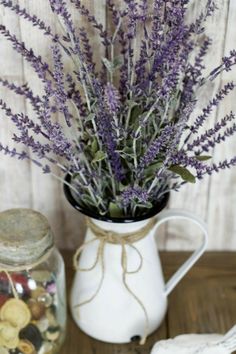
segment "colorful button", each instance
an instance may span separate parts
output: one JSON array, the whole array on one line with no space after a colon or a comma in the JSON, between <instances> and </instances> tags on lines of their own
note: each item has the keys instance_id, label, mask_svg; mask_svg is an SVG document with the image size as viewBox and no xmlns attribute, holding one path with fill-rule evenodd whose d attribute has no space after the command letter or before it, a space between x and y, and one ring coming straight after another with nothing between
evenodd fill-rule
<instances>
[{"instance_id":1,"label":"colorful button","mask_svg":"<svg viewBox=\"0 0 236 354\"><path fill-rule=\"evenodd\" d=\"M53 281L52 281L46 285L46 288L49 293L54 295L57 291L57 287L55 282Z\"/></svg>"},{"instance_id":2,"label":"colorful button","mask_svg":"<svg viewBox=\"0 0 236 354\"><path fill-rule=\"evenodd\" d=\"M16 348L19 342L19 338L18 336L19 330L7 321L3 321L1 322L0 323L0 346L3 346L10 349Z\"/></svg>"},{"instance_id":3,"label":"colorful button","mask_svg":"<svg viewBox=\"0 0 236 354\"><path fill-rule=\"evenodd\" d=\"M35 300L32 299L28 302L28 306L30 310L32 317L32 319L37 320L38 320L43 317L44 314L46 309L43 303L38 302Z\"/></svg>"},{"instance_id":4,"label":"colorful button","mask_svg":"<svg viewBox=\"0 0 236 354\"><path fill-rule=\"evenodd\" d=\"M0 347L0 354L9 354L9 352L6 348L2 347Z\"/></svg>"},{"instance_id":5,"label":"colorful button","mask_svg":"<svg viewBox=\"0 0 236 354\"><path fill-rule=\"evenodd\" d=\"M31 291L31 297L34 299L39 299L37 298L45 293L45 288L41 287L37 287L37 288Z\"/></svg>"},{"instance_id":6,"label":"colorful button","mask_svg":"<svg viewBox=\"0 0 236 354\"><path fill-rule=\"evenodd\" d=\"M45 307L50 307L52 305L53 301L53 300L52 296L48 293L44 293L42 294L39 296L38 296L37 300L45 305Z\"/></svg>"},{"instance_id":7,"label":"colorful button","mask_svg":"<svg viewBox=\"0 0 236 354\"><path fill-rule=\"evenodd\" d=\"M39 330L34 324L30 323L28 326L22 329L19 334L20 339L24 340L28 340L31 344L32 343L36 350L39 350L41 346L43 341L42 336Z\"/></svg>"},{"instance_id":8,"label":"colorful button","mask_svg":"<svg viewBox=\"0 0 236 354\"><path fill-rule=\"evenodd\" d=\"M51 354L55 353L55 348L53 344L51 342L45 341L40 350L38 354Z\"/></svg>"},{"instance_id":9,"label":"colorful button","mask_svg":"<svg viewBox=\"0 0 236 354\"><path fill-rule=\"evenodd\" d=\"M49 327L46 333L46 336L49 341L55 341L59 338L60 334L60 327L58 326L56 327Z\"/></svg>"},{"instance_id":10,"label":"colorful button","mask_svg":"<svg viewBox=\"0 0 236 354\"><path fill-rule=\"evenodd\" d=\"M22 353L23 354L36 354L36 352L35 348L32 343L27 340L20 340L19 345L18 343L18 348Z\"/></svg>"},{"instance_id":11,"label":"colorful button","mask_svg":"<svg viewBox=\"0 0 236 354\"><path fill-rule=\"evenodd\" d=\"M41 332L45 332L48 328L49 326L49 322L48 318L44 316L44 318L43 316L40 320L36 321L35 325L36 325Z\"/></svg>"},{"instance_id":12,"label":"colorful button","mask_svg":"<svg viewBox=\"0 0 236 354\"><path fill-rule=\"evenodd\" d=\"M31 317L31 314L27 306L22 300L18 299L9 299L2 307L0 311L0 317L2 321L7 321L16 327L20 328L24 328L30 321Z\"/></svg>"},{"instance_id":13,"label":"colorful button","mask_svg":"<svg viewBox=\"0 0 236 354\"><path fill-rule=\"evenodd\" d=\"M46 316L49 322L49 325L53 327L55 327L59 324L58 323L55 316L51 310L50 308L46 310Z\"/></svg>"}]
</instances>

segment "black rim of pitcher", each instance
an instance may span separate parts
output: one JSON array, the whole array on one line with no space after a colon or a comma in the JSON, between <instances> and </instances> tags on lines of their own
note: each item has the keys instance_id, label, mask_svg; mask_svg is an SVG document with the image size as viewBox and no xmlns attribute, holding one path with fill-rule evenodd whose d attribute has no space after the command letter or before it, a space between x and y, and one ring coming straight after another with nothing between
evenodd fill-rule
<instances>
[{"instance_id":1,"label":"black rim of pitcher","mask_svg":"<svg viewBox=\"0 0 236 354\"><path fill-rule=\"evenodd\" d=\"M170 197L170 193L168 192L163 195L162 199L153 206L148 212L143 215L136 217L125 217L123 218L111 217L98 214L89 209L83 208L79 205L77 200L74 197L68 184L70 184L71 180L71 176L70 174L66 174L65 178L64 189L64 193L69 203L78 211L87 216L97 220L109 222L114 223L130 223L142 221L150 218L156 215L162 211L167 205Z\"/></svg>"}]
</instances>

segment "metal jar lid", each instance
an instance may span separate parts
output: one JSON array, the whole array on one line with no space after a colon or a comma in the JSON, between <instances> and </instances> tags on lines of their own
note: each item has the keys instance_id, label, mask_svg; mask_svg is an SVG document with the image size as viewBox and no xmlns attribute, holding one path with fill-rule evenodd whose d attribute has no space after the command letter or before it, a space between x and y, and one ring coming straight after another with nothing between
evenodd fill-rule
<instances>
[{"instance_id":1,"label":"metal jar lid","mask_svg":"<svg viewBox=\"0 0 236 354\"><path fill-rule=\"evenodd\" d=\"M0 213L0 264L11 266L16 265L20 266L25 265L27 266L35 263L46 253L53 247L53 235L49 224L46 218L40 213L30 209L11 209Z\"/></svg>"}]
</instances>

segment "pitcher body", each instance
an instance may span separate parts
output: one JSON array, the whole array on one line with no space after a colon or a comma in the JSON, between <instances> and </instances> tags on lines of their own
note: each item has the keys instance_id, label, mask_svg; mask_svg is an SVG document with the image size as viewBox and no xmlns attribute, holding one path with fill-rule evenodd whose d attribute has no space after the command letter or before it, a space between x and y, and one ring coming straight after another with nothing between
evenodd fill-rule
<instances>
[{"instance_id":1,"label":"pitcher body","mask_svg":"<svg viewBox=\"0 0 236 354\"><path fill-rule=\"evenodd\" d=\"M72 315L79 328L89 335L99 340L114 343L125 343L140 339L140 344L144 344L147 336L159 327L165 315L167 308L167 298L169 294L205 251L207 246L208 234L205 223L193 214L182 210L165 210L169 197L168 193L145 215L134 218L113 218L95 214L90 210L82 209L68 187L64 187L65 193L68 200L75 209L86 215L87 229L84 242L75 253L74 264L76 271L71 293L70 304ZM199 248L195 251L165 284L156 241L160 225L173 219L186 220L192 222L199 227L203 235Z\"/></svg>"},{"instance_id":2,"label":"pitcher body","mask_svg":"<svg viewBox=\"0 0 236 354\"><path fill-rule=\"evenodd\" d=\"M154 236L154 230L152 230L143 238L137 242L131 245L125 244L125 248L127 263L127 272L124 280L124 270L122 266L122 245L106 243L103 251L103 255L99 254L99 240L94 240L94 235L90 229L88 229L86 235L84 248L79 261L79 269L76 273L71 294L71 309L74 320L81 329L89 335L103 341L115 343L125 343L142 336L145 331L147 335L154 331L161 323L165 315L167 307L167 299L161 266ZM133 232L143 227L148 221L144 221L130 224L112 225L114 231L118 231L122 238L122 233ZM106 230L112 228L109 223L93 220L93 222ZM99 260L93 268L93 266L99 256Z\"/></svg>"}]
</instances>

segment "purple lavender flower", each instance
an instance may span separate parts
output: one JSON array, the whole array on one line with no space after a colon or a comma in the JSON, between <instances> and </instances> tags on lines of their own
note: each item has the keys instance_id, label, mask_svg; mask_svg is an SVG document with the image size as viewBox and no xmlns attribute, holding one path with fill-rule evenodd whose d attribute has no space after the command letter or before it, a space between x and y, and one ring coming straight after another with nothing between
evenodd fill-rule
<instances>
[{"instance_id":1,"label":"purple lavender flower","mask_svg":"<svg viewBox=\"0 0 236 354\"><path fill-rule=\"evenodd\" d=\"M14 148L12 149L7 146L4 146L4 145L0 143L0 151L1 151L6 155L10 155L8 156L16 158L19 160L28 160L30 161L38 167L40 167L42 170L47 169L46 165L41 164L40 162L36 160L31 158L25 151L19 152Z\"/></svg>"},{"instance_id":2,"label":"purple lavender flower","mask_svg":"<svg viewBox=\"0 0 236 354\"><path fill-rule=\"evenodd\" d=\"M211 176L213 173L217 173L221 171L222 170L229 169L232 167L236 166L236 157L234 157L229 160L225 159L225 160L220 162L217 164L214 163L210 166L206 166L201 170L203 171L199 171L198 176L197 174L198 179L202 179L206 174Z\"/></svg>"},{"instance_id":3,"label":"purple lavender flower","mask_svg":"<svg viewBox=\"0 0 236 354\"><path fill-rule=\"evenodd\" d=\"M236 50L231 50L218 66L207 75L203 75L205 57L212 43L205 33L206 20L216 11L215 0L209 0L199 16L189 24L185 20L190 0L154 0L150 7L148 0L123 0L121 4L111 0L106 0L106 8L111 17L112 24L106 29L80 0L69 0L73 7L98 37L101 48L95 53L86 27L75 25L65 0L49 0L52 10L59 20L64 34L58 35L42 20L10 0L0 0L0 5L10 10L44 33L50 42L52 49L53 63L52 67L0 23L0 32L35 71L43 86L43 93L37 96L27 84L20 85L1 78L0 83L3 87L28 100L34 111L34 118L22 112L15 112L1 99L0 107L17 130L12 137L14 141L27 147L27 151L19 152L14 148L0 145L0 150L5 154L19 159L32 161L46 174L50 173L60 179L56 169L70 174L73 180L71 187L78 196L81 207L91 208L97 213L108 214L110 203L116 203L124 215L141 215L169 190L178 190L185 183L236 165L235 158L212 164L206 161L204 154L236 133L235 116L233 112L200 133L211 113L235 87L235 82L226 83L191 124L191 115L198 102L196 91L210 81L214 80L224 71L230 71L236 63ZM64 58L74 66L65 65Z\"/></svg>"},{"instance_id":4,"label":"purple lavender flower","mask_svg":"<svg viewBox=\"0 0 236 354\"><path fill-rule=\"evenodd\" d=\"M71 124L72 116L70 112L69 111L67 104L67 94L64 87L64 67L62 62L62 58L59 47L55 45L52 48L54 64L54 73L53 73L56 85L55 95L56 101L56 102L59 106L59 111L63 113L67 124L70 128Z\"/></svg>"},{"instance_id":5,"label":"purple lavender flower","mask_svg":"<svg viewBox=\"0 0 236 354\"><path fill-rule=\"evenodd\" d=\"M178 151L175 155L173 154L170 161L170 165L176 165L186 167L190 167L195 169L197 173L199 173L204 170L205 166L203 162L199 161L195 156L189 156L183 151Z\"/></svg>"},{"instance_id":6,"label":"purple lavender flower","mask_svg":"<svg viewBox=\"0 0 236 354\"><path fill-rule=\"evenodd\" d=\"M197 117L194 123L190 128L190 130L194 133L196 133L201 126L203 125L207 118L211 113L213 109L214 108L218 106L219 102L223 100L235 87L235 85L233 82L229 82L221 89L209 103L205 109L204 107L202 114Z\"/></svg>"},{"instance_id":7,"label":"purple lavender flower","mask_svg":"<svg viewBox=\"0 0 236 354\"><path fill-rule=\"evenodd\" d=\"M1 33L5 36L7 40L11 42L13 49L14 49L26 59L31 65L35 71L38 75L38 77L44 82L48 81L47 80L47 74L50 74L52 77L52 74L47 63L43 62L41 57L35 55L32 49L27 49L24 43L19 41L16 37L16 36L11 34L10 31L7 30L5 26L1 25L0 26L0 33Z\"/></svg>"},{"instance_id":8,"label":"purple lavender flower","mask_svg":"<svg viewBox=\"0 0 236 354\"><path fill-rule=\"evenodd\" d=\"M112 0L107 0L106 3L106 5L109 11L111 12L112 16L113 23L117 26L118 26L120 20L120 16L121 14L118 10L115 4Z\"/></svg>"},{"instance_id":9,"label":"purple lavender flower","mask_svg":"<svg viewBox=\"0 0 236 354\"><path fill-rule=\"evenodd\" d=\"M226 56L222 58L222 63L217 67L211 71L209 75L205 78L202 78L202 79L199 84L202 86L206 83L207 80L211 80L212 81L216 79L221 73L225 71L227 72L231 71L233 66L236 65L236 50L231 50L229 56Z\"/></svg>"},{"instance_id":10,"label":"purple lavender flower","mask_svg":"<svg viewBox=\"0 0 236 354\"><path fill-rule=\"evenodd\" d=\"M73 151L71 143L68 140L65 136L65 135L61 126L59 123L52 123L51 120L51 108L49 99L50 97L50 93L52 96L53 92L54 91L45 91L49 93L48 94L48 95L44 97L44 101L42 113L40 120L42 126L45 130L46 131L50 141L53 153L59 156L64 157L69 161L73 158Z\"/></svg>"},{"instance_id":11,"label":"purple lavender flower","mask_svg":"<svg viewBox=\"0 0 236 354\"><path fill-rule=\"evenodd\" d=\"M211 149L215 147L216 144L220 144L220 143L225 141L228 138L232 136L236 133L236 125L235 123L230 127L226 128L226 130L221 133L220 133L212 138L213 139L208 139L207 143L206 144L202 144L201 147L202 151L207 152Z\"/></svg>"},{"instance_id":12,"label":"purple lavender flower","mask_svg":"<svg viewBox=\"0 0 236 354\"><path fill-rule=\"evenodd\" d=\"M80 92L78 88L76 87L76 83L73 79L73 77L69 74L67 74L65 78L65 80L68 86L67 93L68 99L71 99L74 103L79 112L79 113L81 117L85 117L87 113L86 108L86 106L84 102Z\"/></svg>"},{"instance_id":13,"label":"purple lavender flower","mask_svg":"<svg viewBox=\"0 0 236 354\"><path fill-rule=\"evenodd\" d=\"M110 42L110 38L109 38L106 30L104 30L103 25L97 22L96 18L92 15L90 13L88 9L84 6L80 0L70 0L71 3L74 4L81 14L83 16L87 19L89 23L91 23L94 28L98 31L102 40L102 42L105 46L109 46Z\"/></svg>"},{"instance_id":14,"label":"purple lavender flower","mask_svg":"<svg viewBox=\"0 0 236 354\"><path fill-rule=\"evenodd\" d=\"M214 128L209 129L203 134L202 134L196 138L193 142L187 145L187 149L188 151L192 151L193 149L197 149L198 152L200 148L204 151L209 151L210 147L213 147L211 143L211 138L215 139L216 134L220 131L222 130L222 128L226 127L228 123L235 119L235 115L232 111L229 115L227 115L214 125Z\"/></svg>"},{"instance_id":15,"label":"purple lavender flower","mask_svg":"<svg viewBox=\"0 0 236 354\"><path fill-rule=\"evenodd\" d=\"M139 176L142 173L146 166L149 166L155 159L161 151L164 152L169 144L173 137L174 127L168 126L166 126L163 130L161 134L150 146L143 157L141 158L139 166L137 172Z\"/></svg>"},{"instance_id":16,"label":"purple lavender flower","mask_svg":"<svg viewBox=\"0 0 236 354\"><path fill-rule=\"evenodd\" d=\"M140 187L130 187L123 191L121 196L122 200L122 204L126 207L128 207L132 201L136 201L139 203L147 203L149 196L148 192Z\"/></svg>"},{"instance_id":17,"label":"purple lavender flower","mask_svg":"<svg viewBox=\"0 0 236 354\"><path fill-rule=\"evenodd\" d=\"M98 114L96 117L98 132L101 139L105 146L110 162L114 175L117 181L122 181L124 177L123 170L121 163L119 154L116 152L117 144L115 136L113 130L111 121L109 115L103 109L103 91L101 86L98 82L94 82L94 86L96 89L96 94L99 98L99 109Z\"/></svg>"},{"instance_id":18,"label":"purple lavender flower","mask_svg":"<svg viewBox=\"0 0 236 354\"><path fill-rule=\"evenodd\" d=\"M126 34L128 39L131 40L135 37L136 33L136 31L137 21L139 17L138 14L138 5L136 1L134 0L124 0L127 6L127 11L128 25L128 29L127 34Z\"/></svg>"},{"instance_id":19,"label":"purple lavender flower","mask_svg":"<svg viewBox=\"0 0 236 354\"><path fill-rule=\"evenodd\" d=\"M120 100L119 93L115 87L110 83L108 83L105 88L105 101L109 111L111 114L115 115L118 113L120 106Z\"/></svg>"},{"instance_id":20,"label":"purple lavender flower","mask_svg":"<svg viewBox=\"0 0 236 354\"><path fill-rule=\"evenodd\" d=\"M93 73L95 69L95 64L93 60L93 54L91 45L87 33L86 28L82 27L79 29L80 39L81 37L81 42L83 46L83 55L86 60L87 65L90 71L91 70Z\"/></svg>"},{"instance_id":21,"label":"purple lavender flower","mask_svg":"<svg viewBox=\"0 0 236 354\"><path fill-rule=\"evenodd\" d=\"M41 104L42 104L42 101L38 95L34 96L33 91L29 88L27 84L21 85L17 85L13 83L10 83L8 80L0 78L0 83L5 87L19 95L23 96L24 97L29 100L35 112L39 113Z\"/></svg>"},{"instance_id":22,"label":"purple lavender flower","mask_svg":"<svg viewBox=\"0 0 236 354\"><path fill-rule=\"evenodd\" d=\"M75 38L75 30L71 16L71 15L68 10L65 1L61 0L49 0L49 2L53 11L54 12L59 16L61 16L65 25L65 27L68 32L68 34L71 33Z\"/></svg>"},{"instance_id":23,"label":"purple lavender flower","mask_svg":"<svg viewBox=\"0 0 236 354\"><path fill-rule=\"evenodd\" d=\"M154 0L153 5L153 16L152 27L150 36L151 44L153 51L156 51L159 47L162 42L163 42L164 28L165 21L164 20L164 12L163 1L161 0Z\"/></svg>"},{"instance_id":24,"label":"purple lavender flower","mask_svg":"<svg viewBox=\"0 0 236 354\"><path fill-rule=\"evenodd\" d=\"M146 66L149 60L147 44L145 40L143 40L141 44L140 51L140 56L135 65L135 69L136 77L137 77L136 82L138 86L139 89L142 84L142 83L146 76Z\"/></svg>"},{"instance_id":25,"label":"purple lavender flower","mask_svg":"<svg viewBox=\"0 0 236 354\"><path fill-rule=\"evenodd\" d=\"M40 19L35 15L31 15L27 12L25 8L21 8L18 4L12 4L14 3L10 0L0 0L0 4L12 10L17 15L22 17L31 23L32 23L33 26L38 28L43 31L46 36L50 36L51 37L53 41L57 42L59 40L59 36L55 34L53 34L51 27L45 24L45 22Z\"/></svg>"},{"instance_id":26,"label":"purple lavender flower","mask_svg":"<svg viewBox=\"0 0 236 354\"><path fill-rule=\"evenodd\" d=\"M146 0L142 0L139 5L139 8L141 13L139 17L139 19L145 26L145 23L148 17L148 1Z\"/></svg>"}]
</instances>

